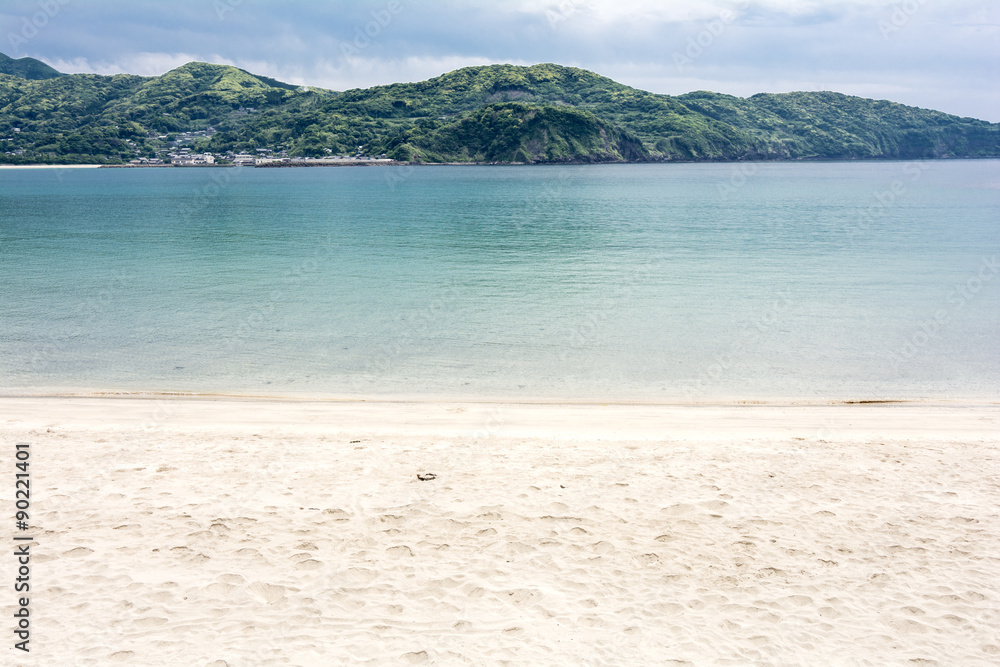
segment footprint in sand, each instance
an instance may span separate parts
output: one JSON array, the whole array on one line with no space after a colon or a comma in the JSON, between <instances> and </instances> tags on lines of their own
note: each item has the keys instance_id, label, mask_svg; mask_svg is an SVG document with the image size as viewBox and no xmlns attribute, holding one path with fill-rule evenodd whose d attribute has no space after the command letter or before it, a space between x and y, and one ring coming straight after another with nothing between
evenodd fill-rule
<instances>
[{"instance_id":1,"label":"footprint in sand","mask_svg":"<svg viewBox=\"0 0 1000 667\"><path fill-rule=\"evenodd\" d=\"M275 585L260 582L256 582L249 585L248 589L251 594L260 601L269 605L274 604L281 600L285 597L285 590L283 586Z\"/></svg>"},{"instance_id":2,"label":"footprint in sand","mask_svg":"<svg viewBox=\"0 0 1000 667\"><path fill-rule=\"evenodd\" d=\"M148 617L146 618L139 619L134 622L135 626L146 628L162 626L168 623L168 619L160 617Z\"/></svg>"},{"instance_id":3,"label":"footprint in sand","mask_svg":"<svg viewBox=\"0 0 1000 667\"><path fill-rule=\"evenodd\" d=\"M320 569L323 563L314 559L309 559L301 562L296 565L296 569L303 570L313 570Z\"/></svg>"},{"instance_id":4,"label":"footprint in sand","mask_svg":"<svg viewBox=\"0 0 1000 667\"><path fill-rule=\"evenodd\" d=\"M78 547L63 553L63 556L70 557L81 557L89 555L95 552L93 550L85 547Z\"/></svg>"},{"instance_id":5,"label":"footprint in sand","mask_svg":"<svg viewBox=\"0 0 1000 667\"><path fill-rule=\"evenodd\" d=\"M414 555L413 551L408 546L402 545L401 546L389 547L386 551L389 555L396 558L411 557Z\"/></svg>"},{"instance_id":6,"label":"footprint in sand","mask_svg":"<svg viewBox=\"0 0 1000 667\"><path fill-rule=\"evenodd\" d=\"M400 528L404 526L406 522L406 518L402 516L385 514L379 517L380 523L388 527Z\"/></svg>"},{"instance_id":7,"label":"footprint in sand","mask_svg":"<svg viewBox=\"0 0 1000 667\"><path fill-rule=\"evenodd\" d=\"M379 577L379 572L363 568L352 567L340 573L339 577L344 583L355 586L366 585L370 583Z\"/></svg>"},{"instance_id":8,"label":"footprint in sand","mask_svg":"<svg viewBox=\"0 0 1000 667\"><path fill-rule=\"evenodd\" d=\"M542 597L541 593L526 589L515 589L517 590L507 591L505 593L507 600L515 606L520 607L526 606L539 599Z\"/></svg>"},{"instance_id":9,"label":"footprint in sand","mask_svg":"<svg viewBox=\"0 0 1000 667\"><path fill-rule=\"evenodd\" d=\"M605 541L601 541L593 545L593 550L597 553L603 555L607 555L611 554L615 552L615 547L610 543Z\"/></svg>"},{"instance_id":10,"label":"footprint in sand","mask_svg":"<svg viewBox=\"0 0 1000 667\"><path fill-rule=\"evenodd\" d=\"M637 561L644 567L649 567L657 565L660 563L660 559L658 555L650 553L646 554L643 554L637 557Z\"/></svg>"}]
</instances>

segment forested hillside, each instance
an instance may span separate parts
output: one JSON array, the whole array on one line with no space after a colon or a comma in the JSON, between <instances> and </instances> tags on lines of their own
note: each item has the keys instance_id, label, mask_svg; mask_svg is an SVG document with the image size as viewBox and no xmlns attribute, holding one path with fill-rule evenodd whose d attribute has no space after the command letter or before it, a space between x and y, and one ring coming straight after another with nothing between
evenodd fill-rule
<instances>
[{"instance_id":1,"label":"forested hillside","mask_svg":"<svg viewBox=\"0 0 1000 667\"><path fill-rule=\"evenodd\" d=\"M189 137L193 150L222 154L263 150L310 157L360 153L417 162L584 162L706 160L1000 157L1000 125L892 103L827 92L760 94L745 98L700 91L677 96L655 94L635 89L585 70L548 64L525 67L502 65L463 68L426 81L339 92L291 85L228 66L192 62L158 77L73 75L36 78L0 73L0 163L121 163L137 157L163 156L181 137Z\"/></svg>"},{"instance_id":2,"label":"forested hillside","mask_svg":"<svg viewBox=\"0 0 1000 667\"><path fill-rule=\"evenodd\" d=\"M64 75L43 62L33 58L27 57L17 59L13 59L0 52L0 74L8 74L31 80L48 79L62 76Z\"/></svg>"}]
</instances>

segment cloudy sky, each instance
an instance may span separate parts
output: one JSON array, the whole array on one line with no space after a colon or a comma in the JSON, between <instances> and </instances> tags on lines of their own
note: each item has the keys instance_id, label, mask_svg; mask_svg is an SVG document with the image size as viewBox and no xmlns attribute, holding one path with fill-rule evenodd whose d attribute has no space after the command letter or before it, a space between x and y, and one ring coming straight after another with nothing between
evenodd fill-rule
<instances>
[{"instance_id":1,"label":"cloudy sky","mask_svg":"<svg viewBox=\"0 0 1000 667\"><path fill-rule=\"evenodd\" d=\"M5 0L0 5L0 51L14 57L33 56L65 72L159 74L192 60L231 64L292 83L342 89L429 78L462 66L493 63L530 64L552 62L586 68L639 88L672 95L702 89L738 95L797 90L829 90L884 99L1000 122L1000 2L993 0L490 0Z\"/></svg>"}]
</instances>

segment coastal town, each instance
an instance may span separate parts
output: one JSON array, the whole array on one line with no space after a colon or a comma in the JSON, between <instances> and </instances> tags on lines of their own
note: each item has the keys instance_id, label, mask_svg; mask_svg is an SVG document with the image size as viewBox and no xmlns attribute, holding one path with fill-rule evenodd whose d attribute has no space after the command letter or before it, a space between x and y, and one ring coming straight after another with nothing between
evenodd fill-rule
<instances>
[{"instance_id":1,"label":"coastal town","mask_svg":"<svg viewBox=\"0 0 1000 667\"><path fill-rule=\"evenodd\" d=\"M326 157L313 157L289 156L286 148L282 147L277 150L269 148L258 148L252 153L224 153L196 152L191 146L195 141L211 138L215 133L214 128L209 127L204 130L178 133L171 143L169 148L160 151L157 157L138 157L119 167L213 167L304 166L379 164L395 163L384 154L374 157L363 154L364 146L358 146L355 155L330 155ZM158 139L163 140L170 139L169 135L160 135Z\"/></svg>"},{"instance_id":2,"label":"coastal town","mask_svg":"<svg viewBox=\"0 0 1000 667\"><path fill-rule=\"evenodd\" d=\"M156 135L151 134L149 138L159 141L163 147L156 150L153 155L138 155L139 151L133 140L126 140L127 144L133 147L137 156L125 164L109 164L101 166L118 168L141 167L253 167L339 166L393 164L397 163L385 155L371 156L364 153L364 146L358 146L354 155L330 155L319 157L290 156L286 147L255 149L253 153L239 153L235 152L215 153L196 150L197 142L209 140L217 131L210 126L202 130ZM3 153L10 156L24 155L24 149L13 149ZM15 136L21 133L21 128L11 128ZM15 141L12 137L0 139L7 142ZM252 108L245 112L254 112Z\"/></svg>"},{"instance_id":3,"label":"coastal town","mask_svg":"<svg viewBox=\"0 0 1000 667\"><path fill-rule=\"evenodd\" d=\"M162 158L137 158L124 165L106 165L120 168L127 167L233 167L332 166L395 164L396 162L383 155L376 157L360 155L333 155L324 158L304 157L290 157L283 151L275 153L268 149L258 149L255 154L239 153L214 154L210 153L195 153L186 148L174 153L168 154Z\"/></svg>"}]
</instances>

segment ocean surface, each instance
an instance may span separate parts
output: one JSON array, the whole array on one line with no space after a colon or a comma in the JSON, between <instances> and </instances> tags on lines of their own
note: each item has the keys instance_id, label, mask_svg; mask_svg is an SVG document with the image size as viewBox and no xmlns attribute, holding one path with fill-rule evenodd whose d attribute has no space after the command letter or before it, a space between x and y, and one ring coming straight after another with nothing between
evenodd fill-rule
<instances>
[{"instance_id":1,"label":"ocean surface","mask_svg":"<svg viewBox=\"0 0 1000 667\"><path fill-rule=\"evenodd\" d=\"M1000 399L1000 160L973 161L472 167L0 170L0 394L166 391L284 396L691 401L835 398L844 399Z\"/></svg>"}]
</instances>

